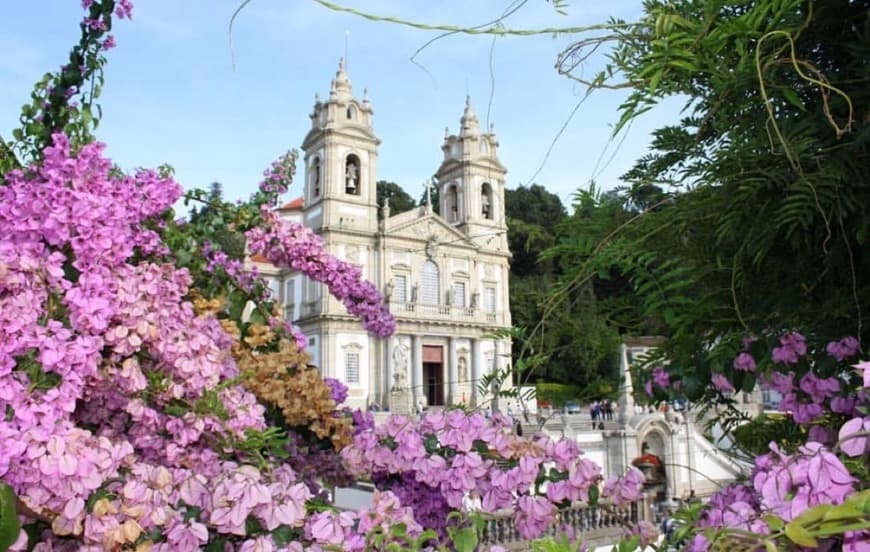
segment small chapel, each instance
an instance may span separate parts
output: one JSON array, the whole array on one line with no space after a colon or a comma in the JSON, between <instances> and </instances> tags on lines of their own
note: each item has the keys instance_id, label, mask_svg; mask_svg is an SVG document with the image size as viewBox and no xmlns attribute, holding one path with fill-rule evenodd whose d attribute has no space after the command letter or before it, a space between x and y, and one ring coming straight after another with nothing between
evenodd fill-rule
<instances>
[{"instance_id":1,"label":"small chapel","mask_svg":"<svg viewBox=\"0 0 870 552\"><path fill-rule=\"evenodd\" d=\"M391 215L388 203L379 209L376 192L378 150L380 143L373 126L373 108L366 92L360 101L354 95L343 60L331 84L327 100L315 98L310 129L302 141L305 168L296 181L304 180L302 196L280 207L281 216L301 223L320 234L329 253L360 267L365 277L379 288L398 324L395 334L385 341L368 335L339 301L331 297L324 286L298 273L278 269L261 258L250 259L269 283L273 294L283 305L285 315L308 336L307 351L323 376L339 379L349 387L348 406L411 414L430 407L462 403L476 407L482 400L478 384L483 376L510 364L510 340L492 335L511 326L508 279L510 262L504 204L506 170L498 158L498 143L493 133L482 131L468 98L456 134L446 133L442 143L443 159L434 176L439 192L441 215L434 213L429 202L407 212Z\"/></svg>"}]
</instances>

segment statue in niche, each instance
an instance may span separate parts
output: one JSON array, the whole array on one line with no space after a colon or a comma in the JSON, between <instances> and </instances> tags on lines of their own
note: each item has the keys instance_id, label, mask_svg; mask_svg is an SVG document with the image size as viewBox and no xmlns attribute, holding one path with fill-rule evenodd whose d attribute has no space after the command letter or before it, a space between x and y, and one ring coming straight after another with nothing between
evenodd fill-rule
<instances>
[{"instance_id":1,"label":"statue in niche","mask_svg":"<svg viewBox=\"0 0 870 552\"><path fill-rule=\"evenodd\" d=\"M458 383L463 384L468 382L468 374L467 363L466 358L463 356L458 359Z\"/></svg>"},{"instance_id":2,"label":"statue in niche","mask_svg":"<svg viewBox=\"0 0 870 552\"><path fill-rule=\"evenodd\" d=\"M348 160L346 164L346 192L352 194L356 194L358 189L358 185L359 171L357 166L352 160Z\"/></svg>"},{"instance_id":3,"label":"statue in niche","mask_svg":"<svg viewBox=\"0 0 870 552\"><path fill-rule=\"evenodd\" d=\"M408 358L408 354L407 347L400 343L394 347L392 355L393 363L393 371L394 389L403 389L407 378Z\"/></svg>"}]
</instances>

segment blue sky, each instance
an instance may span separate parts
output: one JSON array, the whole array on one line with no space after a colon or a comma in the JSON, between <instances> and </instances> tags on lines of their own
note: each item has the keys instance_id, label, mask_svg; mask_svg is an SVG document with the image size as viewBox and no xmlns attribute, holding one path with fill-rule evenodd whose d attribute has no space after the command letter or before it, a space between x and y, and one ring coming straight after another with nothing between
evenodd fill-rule
<instances>
[{"instance_id":1,"label":"blue sky","mask_svg":"<svg viewBox=\"0 0 870 552\"><path fill-rule=\"evenodd\" d=\"M553 69L557 53L572 41L572 36L498 37L472 36L448 36L427 47L415 58L425 71L409 60L417 49L437 34L334 12L310 0L253 0L238 17L233 35L235 71L227 34L230 16L242 0L137 0L132 21L119 21L114 30L118 47L109 53L98 138L108 144L107 154L124 169L168 163L175 167L177 180L187 188L205 187L214 180L222 182L227 199L247 198L272 160L288 149L298 148L307 130L315 92L325 98L348 39L348 71L358 98L367 87L375 113L374 125L380 144L378 178L400 183L412 195L419 198L423 182L438 169L445 126L456 133L467 92L483 125L489 118L500 141L500 159L508 169L508 188L536 181L559 195L567 205L573 192L595 179L603 187L618 185L620 175L644 152L651 130L673 116L673 109L657 109L635 124L624 139L609 142L622 94L598 90L581 105L544 164L545 153L585 91ZM70 46L78 37L81 12L79 0L32 0L5 5L0 24L0 134L8 138L34 82L46 71L64 63ZM511 5L509 1L337 0L372 12L427 22L473 26L495 19ZM512 28L585 25L604 21L610 16L634 20L640 13L640 0L570 0L565 16L557 14L548 1L530 0L505 23ZM602 62L593 58L584 72L592 76ZM295 184L287 198L300 195Z\"/></svg>"}]
</instances>

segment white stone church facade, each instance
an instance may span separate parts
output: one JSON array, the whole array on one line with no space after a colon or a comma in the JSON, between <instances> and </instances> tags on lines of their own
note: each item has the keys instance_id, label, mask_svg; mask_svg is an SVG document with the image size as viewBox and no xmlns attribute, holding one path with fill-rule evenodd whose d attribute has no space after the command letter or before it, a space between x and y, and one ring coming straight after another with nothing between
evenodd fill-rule
<instances>
[{"instance_id":1,"label":"white stone church facade","mask_svg":"<svg viewBox=\"0 0 870 552\"><path fill-rule=\"evenodd\" d=\"M498 159L498 143L492 133L483 132L468 101L457 134L444 136L442 162L436 173L442 217L426 205L391 217L388 204L378 213L376 189L379 140L372 129L373 110L366 94L361 101L355 98L342 62L325 101L315 100L310 129L301 144L304 153L303 196L280 209L282 216L301 222L322 236L329 253L361 267L366 278L373 282L387 299L398 326L395 335L383 341L367 334L353 316L319 284L300 274L279 270L257 258L252 261L269 281L273 295L283 303L285 314L308 336L308 351L323 375L339 379L349 386L349 405L401 411L414 410L418 405L479 404L477 384L483 375L510 363L510 341L506 338L494 339L492 333L511 326L508 280L510 256L504 210L505 169Z\"/></svg>"}]
</instances>

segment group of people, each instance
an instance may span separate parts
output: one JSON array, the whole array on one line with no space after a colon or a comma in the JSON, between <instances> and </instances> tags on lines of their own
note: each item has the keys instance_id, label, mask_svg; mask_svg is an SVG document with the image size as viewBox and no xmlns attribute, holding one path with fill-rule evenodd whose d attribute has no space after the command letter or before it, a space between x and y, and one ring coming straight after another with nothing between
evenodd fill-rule
<instances>
[{"instance_id":1,"label":"group of people","mask_svg":"<svg viewBox=\"0 0 870 552\"><path fill-rule=\"evenodd\" d=\"M601 401L593 401L590 405L589 409L591 418L593 422L609 420L613 420L613 416L614 406L613 401L605 399Z\"/></svg>"}]
</instances>

